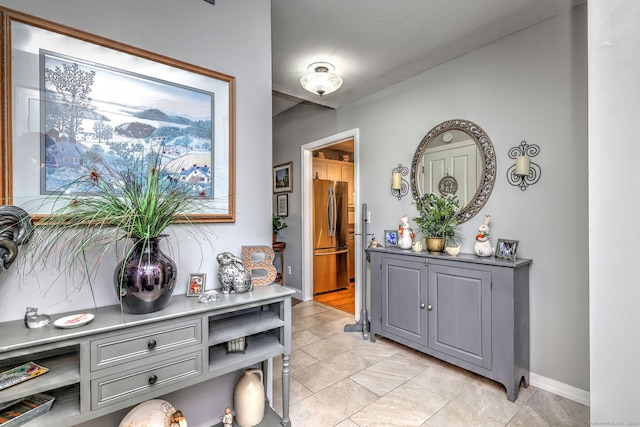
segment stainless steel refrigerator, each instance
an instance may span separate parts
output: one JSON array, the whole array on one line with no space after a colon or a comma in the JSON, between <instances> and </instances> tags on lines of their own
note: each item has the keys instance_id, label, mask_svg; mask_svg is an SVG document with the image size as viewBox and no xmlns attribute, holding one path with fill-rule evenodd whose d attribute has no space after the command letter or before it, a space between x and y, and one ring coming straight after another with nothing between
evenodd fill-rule
<instances>
[{"instance_id":1,"label":"stainless steel refrigerator","mask_svg":"<svg viewBox=\"0 0 640 427\"><path fill-rule=\"evenodd\" d=\"M348 186L346 182L316 179L313 182L313 238L314 245L313 250L314 294L340 289L348 287L349 282L348 275Z\"/></svg>"}]
</instances>

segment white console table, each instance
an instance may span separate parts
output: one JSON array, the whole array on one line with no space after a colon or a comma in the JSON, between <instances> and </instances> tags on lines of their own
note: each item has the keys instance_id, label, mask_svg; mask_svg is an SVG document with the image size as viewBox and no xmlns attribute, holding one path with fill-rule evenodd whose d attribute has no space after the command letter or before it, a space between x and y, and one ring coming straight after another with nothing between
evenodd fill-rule
<instances>
[{"instance_id":1,"label":"white console table","mask_svg":"<svg viewBox=\"0 0 640 427\"><path fill-rule=\"evenodd\" d=\"M38 393L52 394L56 399L50 411L29 422L27 426L75 425L136 404L260 363L265 366L269 358L283 356L282 388L283 418L279 417L265 401L266 415L260 426L289 426L289 359L291 352L291 297L293 290L273 284L254 288L252 292L234 295L220 295L219 299L210 303L200 303L197 298L175 295L164 310L146 315L123 314L119 305L82 311L96 315L92 322L75 329L61 329L53 326L54 320L73 313L54 315L50 324L39 329L27 329L22 320L0 323L0 373L30 360L49 368L46 374L0 391L0 404ZM246 353L227 353L227 341L246 336Z\"/></svg>"}]
</instances>

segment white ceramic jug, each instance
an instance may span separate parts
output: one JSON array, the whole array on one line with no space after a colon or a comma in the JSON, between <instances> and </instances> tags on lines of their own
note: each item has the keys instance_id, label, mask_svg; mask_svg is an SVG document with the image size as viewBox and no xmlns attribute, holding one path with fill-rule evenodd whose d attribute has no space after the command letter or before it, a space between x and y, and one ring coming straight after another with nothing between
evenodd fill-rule
<instances>
[{"instance_id":1,"label":"white ceramic jug","mask_svg":"<svg viewBox=\"0 0 640 427\"><path fill-rule=\"evenodd\" d=\"M260 423L264 419L265 403L265 392L263 384L263 372L259 369L246 369L243 376L236 385L234 393L234 408L236 415L235 421L241 427L252 427Z\"/></svg>"}]
</instances>

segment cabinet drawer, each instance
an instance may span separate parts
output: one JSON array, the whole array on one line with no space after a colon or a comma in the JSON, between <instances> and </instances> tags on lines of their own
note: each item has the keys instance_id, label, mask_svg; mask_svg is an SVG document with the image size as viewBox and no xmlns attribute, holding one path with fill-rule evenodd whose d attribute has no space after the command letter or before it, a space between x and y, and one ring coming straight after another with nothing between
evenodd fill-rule
<instances>
[{"instance_id":1,"label":"cabinet drawer","mask_svg":"<svg viewBox=\"0 0 640 427\"><path fill-rule=\"evenodd\" d=\"M119 364L129 362L134 359L139 360L151 356L164 353L179 348L201 343L201 319L197 318L190 321L164 325L160 328L153 328L141 329L128 333L91 341L91 370L94 371Z\"/></svg>"},{"instance_id":2,"label":"cabinet drawer","mask_svg":"<svg viewBox=\"0 0 640 427\"><path fill-rule=\"evenodd\" d=\"M172 357L168 359L146 367L118 373L91 381L91 408L95 410L128 399L134 399L145 393L161 389L178 382L194 378L202 374L202 352L199 351L179 357Z\"/></svg>"}]
</instances>

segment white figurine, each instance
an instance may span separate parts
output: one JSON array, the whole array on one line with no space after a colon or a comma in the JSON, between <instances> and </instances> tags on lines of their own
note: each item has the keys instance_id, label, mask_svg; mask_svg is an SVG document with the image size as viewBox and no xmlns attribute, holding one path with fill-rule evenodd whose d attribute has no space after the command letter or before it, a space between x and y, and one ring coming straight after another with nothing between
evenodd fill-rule
<instances>
[{"instance_id":1,"label":"white figurine","mask_svg":"<svg viewBox=\"0 0 640 427\"><path fill-rule=\"evenodd\" d=\"M493 250L489 236L489 223L491 220L491 215L485 215L485 219L484 223L478 229L479 233L475 236L474 253L478 256L483 257L487 257L493 255Z\"/></svg>"},{"instance_id":2,"label":"white figurine","mask_svg":"<svg viewBox=\"0 0 640 427\"><path fill-rule=\"evenodd\" d=\"M225 427L232 427L233 423L233 417L232 412L230 407L226 407L225 410L225 415L220 417L220 419Z\"/></svg>"},{"instance_id":3,"label":"white figurine","mask_svg":"<svg viewBox=\"0 0 640 427\"><path fill-rule=\"evenodd\" d=\"M409 249L413 246L414 232L410 227L408 221L408 217L409 216L405 215L401 217L402 225L401 223L398 229L399 235L398 239L397 246L402 249Z\"/></svg>"}]
</instances>

